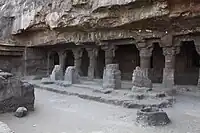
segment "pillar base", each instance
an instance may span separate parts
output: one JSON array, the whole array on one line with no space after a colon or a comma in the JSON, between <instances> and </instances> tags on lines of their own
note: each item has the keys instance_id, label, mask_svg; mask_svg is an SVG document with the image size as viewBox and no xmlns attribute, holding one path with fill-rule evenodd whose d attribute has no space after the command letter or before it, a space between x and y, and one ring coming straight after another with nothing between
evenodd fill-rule
<instances>
[{"instance_id":1,"label":"pillar base","mask_svg":"<svg viewBox=\"0 0 200 133\"><path fill-rule=\"evenodd\" d=\"M174 69L164 68L163 71L163 86L166 88L172 88L174 85L174 74L175 70Z\"/></svg>"}]
</instances>

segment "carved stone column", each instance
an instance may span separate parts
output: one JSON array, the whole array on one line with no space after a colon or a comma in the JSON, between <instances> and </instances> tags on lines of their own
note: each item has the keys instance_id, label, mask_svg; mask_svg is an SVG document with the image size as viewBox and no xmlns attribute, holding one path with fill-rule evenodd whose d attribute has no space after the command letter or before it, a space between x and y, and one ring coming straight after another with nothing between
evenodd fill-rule
<instances>
[{"instance_id":1,"label":"carved stone column","mask_svg":"<svg viewBox=\"0 0 200 133\"><path fill-rule=\"evenodd\" d=\"M48 51L47 60L47 76L49 76L51 72L50 71L50 53Z\"/></svg>"},{"instance_id":2,"label":"carved stone column","mask_svg":"<svg viewBox=\"0 0 200 133\"><path fill-rule=\"evenodd\" d=\"M59 56L59 60L60 70L60 77L57 79L62 80L64 80L64 73L65 69L64 71L65 67L65 63L66 53L64 51L60 51L58 52Z\"/></svg>"},{"instance_id":3,"label":"carved stone column","mask_svg":"<svg viewBox=\"0 0 200 133\"><path fill-rule=\"evenodd\" d=\"M180 51L180 47L164 47L163 50L163 54L165 57L165 67L163 71L163 83L164 87L172 87L174 84L174 80L175 64L175 59L176 53L177 55Z\"/></svg>"},{"instance_id":4,"label":"carved stone column","mask_svg":"<svg viewBox=\"0 0 200 133\"><path fill-rule=\"evenodd\" d=\"M83 51L82 48L77 48L72 50L74 55L74 65L79 74L82 75L81 68L81 63Z\"/></svg>"},{"instance_id":5,"label":"carved stone column","mask_svg":"<svg viewBox=\"0 0 200 133\"><path fill-rule=\"evenodd\" d=\"M148 72L150 68L151 63L151 59L153 47L152 44L148 44L145 42L138 42L136 45L138 49L140 52L140 67L147 77L150 76L147 74L149 74Z\"/></svg>"},{"instance_id":6,"label":"carved stone column","mask_svg":"<svg viewBox=\"0 0 200 133\"><path fill-rule=\"evenodd\" d=\"M195 45L197 53L200 55L200 45ZM197 86L200 87L200 67L199 69L199 73L198 82Z\"/></svg>"},{"instance_id":7,"label":"carved stone column","mask_svg":"<svg viewBox=\"0 0 200 133\"><path fill-rule=\"evenodd\" d=\"M88 50L89 61L88 74L88 78L92 80L93 79L95 78L95 71L97 62L98 50L99 49L93 48L86 48L87 52Z\"/></svg>"},{"instance_id":8,"label":"carved stone column","mask_svg":"<svg viewBox=\"0 0 200 133\"><path fill-rule=\"evenodd\" d=\"M107 46L103 46L102 49L103 50L105 51L105 65L110 64L114 63L113 62L113 58L115 57L115 54L116 46L112 46L114 45L110 46L106 45Z\"/></svg>"}]
</instances>

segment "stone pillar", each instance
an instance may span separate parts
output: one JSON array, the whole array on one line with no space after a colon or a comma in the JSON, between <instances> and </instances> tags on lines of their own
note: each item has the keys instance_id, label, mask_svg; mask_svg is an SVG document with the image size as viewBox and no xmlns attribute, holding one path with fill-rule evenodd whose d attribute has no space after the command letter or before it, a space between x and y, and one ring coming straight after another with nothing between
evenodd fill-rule
<instances>
[{"instance_id":1,"label":"stone pillar","mask_svg":"<svg viewBox=\"0 0 200 133\"><path fill-rule=\"evenodd\" d=\"M173 87L174 83L174 79L175 65L175 59L176 53L177 55L180 51L180 47L164 47L163 50L163 54L165 57L165 67L163 71L163 83L164 87L168 88L169 87Z\"/></svg>"},{"instance_id":2,"label":"stone pillar","mask_svg":"<svg viewBox=\"0 0 200 133\"><path fill-rule=\"evenodd\" d=\"M106 45L108 46L103 46L102 49L103 50L105 51L105 65L112 64L113 62L113 58L115 57L115 53L116 47L112 45L113 46L110 46Z\"/></svg>"},{"instance_id":3,"label":"stone pillar","mask_svg":"<svg viewBox=\"0 0 200 133\"><path fill-rule=\"evenodd\" d=\"M91 80L95 78L95 71L97 63L98 49L94 48L86 48L87 52L88 50L89 61L88 74L88 78Z\"/></svg>"},{"instance_id":4,"label":"stone pillar","mask_svg":"<svg viewBox=\"0 0 200 133\"><path fill-rule=\"evenodd\" d=\"M60 51L59 53L58 51L59 56L59 60L60 70L60 77L57 79L61 80L64 80L64 74L65 70L63 69L65 69L65 65L66 53L64 51Z\"/></svg>"},{"instance_id":5,"label":"stone pillar","mask_svg":"<svg viewBox=\"0 0 200 133\"><path fill-rule=\"evenodd\" d=\"M144 41L145 42L138 42L137 45L136 45L140 53L140 67L141 69L145 75L146 76L148 77L148 72L151 66L150 67L151 63L151 59L153 47L152 44L148 44Z\"/></svg>"},{"instance_id":6,"label":"stone pillar","mask_svg":"<svg viewBox=\"0 0 200 133\"><path fill-rule=\"evenodd\" d=\"M200 45L196 45L195 43L196 50L199 55L200 55ZM199 73L198 82L197 86L200 87L200 67L199 69Z\"/></svg>"},{"instance_id":7,"label":"stone pillar","mask_svg":"<svg viewBox=\"0 0 200 133\"><path fill-rule=\"evenodd\" d=\"M51 72L50 71L50 53L48 53L47 58L47 76L49 76Z\"/></svg>"},{"instance_id":8,"label":"stone pillar","mask_svg":"<svg viewBox=\"0 0 200 133\"><path fill-rule=\"evenodd\" d=\"M117 64L108 64L104 70L103 81L103 89L112 89L110 90L115 89L121 89L121 71L119 69L119 65Z\"/></svg>"},{"instance_id":9,"label":"stone pillar","mask_svg":"<svg viewBox=\"0 0 200 133\"><path fill-rule=\"evenodd\" d=\"M79 75L82 75L81 68L81 63L83 51L82 48L77 48L72 50L74 55L74 65Z\"/></svg>"}]
</instances>

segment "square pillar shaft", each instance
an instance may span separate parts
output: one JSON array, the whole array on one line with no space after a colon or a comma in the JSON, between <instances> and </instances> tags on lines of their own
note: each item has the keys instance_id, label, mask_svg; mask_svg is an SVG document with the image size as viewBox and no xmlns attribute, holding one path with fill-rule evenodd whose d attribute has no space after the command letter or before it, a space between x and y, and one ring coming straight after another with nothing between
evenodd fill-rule
<instances>
[{"instance_id":1,"label":"square pillar shaft","mask_svg":"<svg viewBox=\"0 0 200 133\"><path fill-rule=\"evenodd\" d=\"M95 77L95 69L97 64L97 60L98 50L95 48L86 48L87 52L88 50L89 60L88 74L88 78L91 80L93 80Z\"/></svg>"},{"instance_id":2,"label":"square pillar shaft","mask_svg":"<svg viewBox=\"0 0 200 133\"><path fill-rule=\"evenodd\" d=\"M163 86L167 88L169 88L173 87L174 83L175 85L174 81L175 65L175 57L178 52L179 54L179 47L164 47L163 49L163 53L165 57L165 68L163 70Z\"/></svg>"}]
</instances>

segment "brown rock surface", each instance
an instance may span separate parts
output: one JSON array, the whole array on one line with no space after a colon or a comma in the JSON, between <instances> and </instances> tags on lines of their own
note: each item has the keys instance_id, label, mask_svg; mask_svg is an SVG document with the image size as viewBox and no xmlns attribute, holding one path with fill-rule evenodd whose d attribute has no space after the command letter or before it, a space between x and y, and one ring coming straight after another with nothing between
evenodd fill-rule
<instances>
[{"instance_id":1,"label":"brown rock surface","mask_svg":"<svg viewBox=\"0 0 200 133\"><path fill-rule=\"evenodd\" d=\"M126 38L131 37L137 38L139 34L148 38L163 36L167 31L174 34L186 34L191 32L198 31L199 23L197 22L200 11L198 7L199 2L194 0L189 2L188 1L172 0L142 0L144 1L136 0L64 0L50 1L46 0L42 1L36 0L37 1L29 0L21 0L14 2L11 0L2 0L0 3L0 37L6 41L17 41L17 44L26 45L24 44L35 45L50 43L55 44L62 41L69 42L94 41L98 39L104 40L107 39ZM24 36L27 31L31 31L25 39ZM112 29L108 32L106 29ZM10 36L12 35L21 35L19 36ZM63 30L68 32L63 33Z\"/></svg>"}]
</instances>

